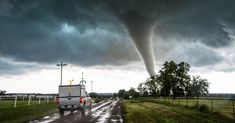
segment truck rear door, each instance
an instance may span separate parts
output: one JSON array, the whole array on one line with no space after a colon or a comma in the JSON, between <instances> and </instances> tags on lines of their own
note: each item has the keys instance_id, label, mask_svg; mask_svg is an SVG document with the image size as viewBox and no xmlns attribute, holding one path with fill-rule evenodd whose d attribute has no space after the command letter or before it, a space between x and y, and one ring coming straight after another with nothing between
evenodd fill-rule
<instances>
[{"instance_id":1,"label":"truck rear door","mask_svg":"<svg viewBox=\"0 0 235 123\"><path fill-rule=\"evenodd\" d=\"M81 86L79 85L61 85L63 86L59 86L59 104L62 105L67 105L65 106L74 105L80 105L81 88Z\"/></svg>"}]
</instances>

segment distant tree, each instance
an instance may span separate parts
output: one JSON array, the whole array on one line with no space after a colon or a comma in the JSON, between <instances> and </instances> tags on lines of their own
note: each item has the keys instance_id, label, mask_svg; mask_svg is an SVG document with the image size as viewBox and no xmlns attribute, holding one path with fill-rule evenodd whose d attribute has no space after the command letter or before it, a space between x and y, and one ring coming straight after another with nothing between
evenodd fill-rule
<instances>
[{"instance_id":1,"label":"distant tree","mask_svg":"<svg viewBox=\"0 0 235 123\"><path fill-rule=\"evenodd\" d=\"M193 75L192 80L190 84L190 90L191 96L195 96L195 97L199 98L199 96L208 95L208 93L209 83L207 79L203 79L198 75L199 76L194 76Z\"/></svg>"},{"instance_id":2,"label":"distant tree","mask_svg":"<svg viewBox=\"0 0 235 123\"><path fill-rule=\"evenodd\" d=\"M144 85L144 83L139 83L138 87L137 88L137 89L139 93L139 95L143 96L143 92L144 94L145 88L143 87Z\"/></svg>"},{"instance_id":3,"label":"distant tree","mask_svg":"<svg viewBox=\"0 0 235 123\"><path fill-rule=\"evenodd\" d=\"M118 97L118 95L119 94L115 93L114 92L113 97Z\"/></svg>"},{"instance_id":4,"label":"distant tree","mask_svg":"<svg viewBox=\"0 0 235 123\"><path fill-rule=\"evenodd\" d=\"M93 98L97 98L98 97L97 93L93 92L89 93L90 97Z\"/></svg>"},{"instance_id":5,"label":"distant tree","mask_svg":"<svg viewBox=\"0 0 235 123\"><path fill-rule=\"evenodd\" d=\"M123 98L126 92L125 89L120 89L118 93L118 97L122 97Z\"/></svg>"},{"instance_id":6,"label":"distant tree","mask_svg":"<svg viewBox=\"0 0 235 123\"><path fill-rule=\"evenodd\" d=\"M127 91L127 95L128 97L131 96L134 98L135 98L139 97L139 93L133 88L131 88Z\"/></svg>"},{"instance_id":7,"label":"distant tree","mask_svg":"<svg viewBox=\"0 0 235 123\"><path fill-rule=\"evenodd\" d=\"M161 88L159 78L156 74L155 76L153 76L147 79L145 83L145 90L148 90L155 99L160 93L160 86Z\"/></svg>"},{"instance_id":8,"label":"distant tree","mask_svg":"<svg viewBox=\"0 0 235 123\"><path fill-rule=\"evenodd\" d=\"M4 90L0 90L0 95L6 95L8 93Z\"/></svg>"}]
</instances>

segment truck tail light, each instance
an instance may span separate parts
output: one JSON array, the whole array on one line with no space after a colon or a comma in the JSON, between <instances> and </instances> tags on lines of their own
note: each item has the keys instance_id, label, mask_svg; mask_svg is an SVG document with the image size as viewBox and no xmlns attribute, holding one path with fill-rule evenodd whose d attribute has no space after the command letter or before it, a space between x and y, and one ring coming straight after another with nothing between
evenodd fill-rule
<instances>
[{"instance_id":1,"label":"truck tail light","mask_svg":"<svg viewBox=\"0 0 235 123\"><path fill-rule=\"evenodd\" d=\"M80 97L80 103L83 103L83 97Z\"/></svg>"}]
</instances>

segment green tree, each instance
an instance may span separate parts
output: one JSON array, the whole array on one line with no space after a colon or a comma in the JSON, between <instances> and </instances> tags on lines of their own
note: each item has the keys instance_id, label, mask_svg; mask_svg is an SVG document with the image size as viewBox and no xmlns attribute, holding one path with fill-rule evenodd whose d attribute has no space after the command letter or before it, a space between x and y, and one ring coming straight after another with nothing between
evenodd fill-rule
<instances>
[{"instance_id":1,"label":"green tree","mask_svg":"<svg viewBox=\"0 0 235 123\"><path fill-rule=\"evenodd\" d=\"M135 98L139 97L139 93L134 89L136 88L131 88L126 92L128 93L126 93L128 97L131 96L134 98Z\"/></svg>"},{"instance_id":2,"label":"green tree","mask_svg":"<svg viewBox=\"0 0 235 123\"><path fill-rule=\"evenodd\" d=\"M176 85L175 96L183 96L187 94L188 88L190 82L190 78L191 79L189 74L188 73L190 69L190 65L188 63L182 62L178 64L177 63L176 75L177 73L176 78L177 76L176 82L177 80Z\"/></svg>"},{"instance_id":3,"label":"green tree","mask_svg":"<svg viewBox=\"0 0 235 123\"><path fill-rule=\"evenodd\" d=\"M173 61L167 62L167 61L163 64L163 68L159 71L159 80L161 84L161 95L164 96L169 96L172 94L174 98L177 96L184 96L187 89L188 85L190 81L190 77L188 73L189 69L190 69L190 65L184 62L177 64Z\"/></svg>"},{"instance_id":4,"label":"green tree","mask_svg":"<svg viewBox=\"0 0 235 123\"><path fill-rule=\"evenodd\" d=\"M122 97L123 98L126 92L125 89L120 89L118 93L118 97Z\"/></svg>"},{"instance_id":5,"label":"green tree","mask_svg":"<svg viewBox=\"0 0 235 123\"><path fill-rule=\"evenodd\" d=\"M156 75L154 76L153 76L147 79L145 83L145 89L143 90L148 90L155 99L160 93L160 86L161 88L160 84L159 77L160 76Z\"/></svg>"},{"instance_id":6,"label":"green tree","mask_svg":"<svg viewBox=\"0 0 235 123\"><path fill-rule=\"evenodd\" d=\"M0 90L0 95L6 95L8 93L4 90Z\"/></svg>"},{"instance_id":7,"label":"green tree","mask_svg":"<svg viewBox=\"0 0 235 123\"><path fill-rule=\"evenodd\" d=\"M207 79L202 79L198 74L197 76L193 76L192 79L192 80L190 84L191 95L196 97L199 98L199 96L208 95L208 93L209 83Z\"/></svg>"},{"instance_id":8,"label":"green tree","mask_svg":"<svg viewBox=\"0 0 235 123\"><path fill-rule=\"evenodd\" d=\"M92 98L97 98L97 93L93 92L92 92L88 94L90 95L89 96Z\"/></svg>"},{"instance_id":9,"label":"green tree","mask_svg":"<svg viewBox=\"0 0 235 123\"><path fill-rule=\"evenodd\" d=\"M144 83L139 83L138 87L137 88L137 89L139 93L139 95L143 96L145 90L144 85Z\"/></svg>"}]
</instances>

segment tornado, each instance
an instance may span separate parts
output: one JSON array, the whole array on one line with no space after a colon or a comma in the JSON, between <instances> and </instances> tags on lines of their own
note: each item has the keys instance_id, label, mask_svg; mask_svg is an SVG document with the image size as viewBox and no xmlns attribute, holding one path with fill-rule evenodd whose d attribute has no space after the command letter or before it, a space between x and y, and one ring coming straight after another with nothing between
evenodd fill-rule
<instances>
[{"instance_id":1,"label":"tornado","mask_svg":"<svg viewBox=\"0 0 235 123\"><path fill-rule=\"evenodd\" d=\"M114 1L110 3L110 8L114 16L118 18L118 19L121 23L125 27L137 50L145 65L146 69L148 72L150 76L152 76L156 75L155 70L155 61L152 43L153 31L155 27L157 21L161 15L168 13L168 11L172 10L175 8L171 5L176 5L181 1L177 0L176 1L160 0L148 0L143 2L142 0L119 0L115 1L115 0ZM172 11L169 13L173 13Z\"/></svg>"},{"instance_id":2,"label":"tornado","mask_svg":"<svg viewBox=\"0 0 235 123\"><path fill-rule=\"evenodd\" d=\"M118 16L125 26L128 32L128 33L132 40L137 50L145 65L146 69L148 72L150 76L152 76L156 75L155 70L155 59L152 45L152 41L153 31L155 23L155 19L153 18L149 18L149 16L145 16L144 14L139 13L135 11L127 11L127 12L119 14Z\"/></svg>"},{"instance_id":3,"label":"tornado","mask_svg":"<svg viewBox=\"0 0 235 123\"><path fill-rule=\"evenodd\" d=\"M154 25L152 24L144 24L140 22L135 22L137 23L133 24L126 25L128 32L133 41L134 44L145 65L146 69L148 72L150 76L152 76L156 75L155 70L155 59L153 51L152 42L152 38Z\"/></svg>"}]
</instances>

